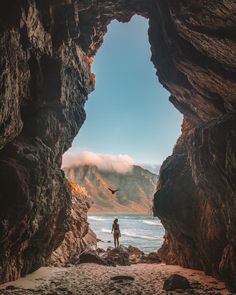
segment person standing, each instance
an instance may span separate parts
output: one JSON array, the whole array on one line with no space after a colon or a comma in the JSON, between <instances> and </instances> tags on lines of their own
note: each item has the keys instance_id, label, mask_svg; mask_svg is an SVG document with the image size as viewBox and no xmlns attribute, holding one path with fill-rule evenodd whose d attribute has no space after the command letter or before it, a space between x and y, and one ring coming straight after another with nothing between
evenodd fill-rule
<instances>
[{"instance_id":1,"label":"person standing","mask_svg":"<svg viewBox=\"0 0 236 295\"><path fill-rule=\"evenodd\" d=\"M112 229L114 240L115 249L118 245L119 247L119 239L121 236L120 230L118 222L118 219L116 218L113 223L112 228Z\"/></svg>"}]
</instances>

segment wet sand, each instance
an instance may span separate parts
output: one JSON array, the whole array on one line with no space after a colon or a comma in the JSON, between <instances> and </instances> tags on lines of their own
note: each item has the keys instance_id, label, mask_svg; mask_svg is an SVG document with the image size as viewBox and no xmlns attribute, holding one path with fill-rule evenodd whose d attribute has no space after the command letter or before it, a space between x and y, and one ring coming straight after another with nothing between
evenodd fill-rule
<instances>
[{"instance_id":1,"label":"wet sand","mask_svg":"<svg viewBox=\"0 0 236 295\"><path fill-rule=\"evenodd\" d=\"M43 267L32 274L13 282L8 283L0 286L0 295L31 295L35 294L50 295L110 295L114 294L137 295L181 294L196 294L227 295L232 294L225 287L224 283L218 281L214 278L207 276L202 272L194 270L182 268L178 266L168 266L162 263L158 264L136 264L129 266L123 266L111 267L87 263L65 268ZM173 273L182 275L189 279L192 288L184 291L180 290L166 292L163 289L163 281ZM134 281L119 281L117 282L110 279L116 275L128 275L134 277Z\"/></svg>"}]
</instances>

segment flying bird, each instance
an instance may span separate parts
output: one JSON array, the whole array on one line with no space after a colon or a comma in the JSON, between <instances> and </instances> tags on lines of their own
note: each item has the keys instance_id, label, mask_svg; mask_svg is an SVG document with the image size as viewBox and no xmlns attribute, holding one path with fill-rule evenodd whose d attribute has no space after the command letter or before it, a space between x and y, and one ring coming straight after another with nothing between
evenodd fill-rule
<instances>
[{"instance_id":1,"label":"flying bird","mask_svg":"<svg viewBox=\"0 0 236 295\"><path fill-rule=\"evenodd\" d=\"M115 193L120 190L118 189L116 189L114 190L108 187L108 191L109 189L113 195Z\"/></svg>"}]
</instances>

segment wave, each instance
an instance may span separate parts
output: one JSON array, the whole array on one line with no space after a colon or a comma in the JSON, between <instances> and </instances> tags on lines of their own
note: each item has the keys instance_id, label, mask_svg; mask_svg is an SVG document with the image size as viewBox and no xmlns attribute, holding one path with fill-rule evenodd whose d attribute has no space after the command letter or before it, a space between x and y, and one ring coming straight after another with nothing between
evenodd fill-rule
<instances>
[{"instance_id":1,"label":"wave","mask_svg":"<svg viewBox=\"0 0 236 295\"><path fill-rule=\"evenodd\" d=\"M157 220L143 220L141 221L145 224L152 225L162 226L161 222Z\"/></svg>"},{"instance_id":2,"label":"wave","mask_svg":"<svg viewBox=\"0 0 236 295\"><path fill-rule=\"evenodd\" d=\"M109 219L107 219L95 216L88 216L88 220L89 219L96 221L105 221Z\"/></svg>"},{"instance_id":3,"label":"wave","mask_svg":"<svg viewBox=\"0 0 236 295\"><path fill-rule=\"evenodd\" d=\"M123 231L122 230L121 235L130 237L140 239L155 240L162 240L162 238L161 237L153 236L141 235L133 233L131 233L127 231Z\"/></svg>"},{"instance_id":4,"label":"wave","mask_svg":"<svg viewBox=\"0 0 236 295\"><path fill-rule=\"evenodd\" d=\"M111 233L111 230L110 230L103 228L100 230L105 233Z\"/></svg>"},{"instance_id":5,"label":"wave","mask_svg":"<svg viewBox=\"0 0 236 295\"><path fill-rule=\"evenodd\" d=\"M121 232L121 236L123 236L139 239L156 240L162 240L162 237L153 236L141 235L130 232L126 230L122 231ZM104 228L103 228L100 230L104 233L111 233L111 230Z\"/></svg>"}]
</instances>

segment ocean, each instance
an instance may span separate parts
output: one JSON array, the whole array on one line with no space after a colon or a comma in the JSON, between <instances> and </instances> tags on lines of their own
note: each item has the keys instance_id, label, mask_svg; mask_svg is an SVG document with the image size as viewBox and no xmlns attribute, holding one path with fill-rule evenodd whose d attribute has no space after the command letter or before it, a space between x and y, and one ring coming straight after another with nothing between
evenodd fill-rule
<instances>
[{"instance_id":1,"label":"ocean","mask_svg":"<svg viewBox=\"0 0 236 295\"><path fill-rule=\"evenodd\" d=\"M164 230L163 226L158 218L146 215L88 215L88 221L92 230L96 233L98 239L100 239L103 241L98 243L98 247L106 249L108 247L114 247L113 239L113 235L111 234L111 230L114 219L118 217L121 233L120 244L126 246L131 245L138 248L144 252L147 253L155 251L160 248L163 242Z\"/></svg>"}]
</instances>

